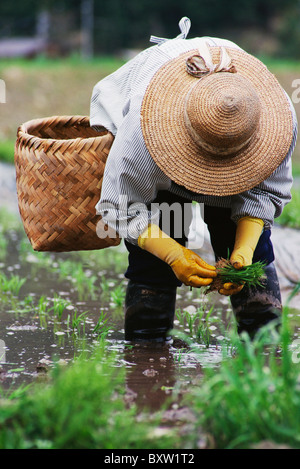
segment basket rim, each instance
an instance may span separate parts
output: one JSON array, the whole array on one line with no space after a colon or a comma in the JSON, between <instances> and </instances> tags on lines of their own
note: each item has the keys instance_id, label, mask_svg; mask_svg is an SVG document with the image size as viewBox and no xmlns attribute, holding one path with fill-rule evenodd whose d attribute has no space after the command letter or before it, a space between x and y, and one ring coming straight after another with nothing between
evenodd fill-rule
<instances>
[{"instance_id":1,"label":"basket rim","mask_svg":"<svg viewBox=\"0 0 300 469\"><path fill-rule=\"evenodd\" d=\"M30 126L37 126L47 122L51 123L59 120L63 123L74 122L72 123L81 122L90 122L89 116L81 115L63 115L59 116L52 116L32 119L27 121L23 123L18 127L17 134L18 139L20 138L29 140L34 139L40 141L51 141L68 142L75 141L79 139L80 141L101 138L106 134L110 132L102 125L103 131L98 131L94 130L99 134L92 137L88 137L64 138L58 139L50 137L40 137L29 133Z\"/></svg>"}]
</instances>

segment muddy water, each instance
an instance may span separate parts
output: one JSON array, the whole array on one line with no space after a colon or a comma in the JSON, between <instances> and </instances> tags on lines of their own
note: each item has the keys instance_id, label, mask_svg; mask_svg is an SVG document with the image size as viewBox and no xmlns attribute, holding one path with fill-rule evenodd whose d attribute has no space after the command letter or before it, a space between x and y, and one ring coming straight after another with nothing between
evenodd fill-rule
<instances>
[{"instance_id":1,"label":"muddy water","mask_svg":"<svg viewBox=\"0 0 300 469\"><path fill-rule=\"evenodd\" d=\"M172 391L177 390L179 396L201 378L204 367L218 366L222 358L222 347L230 328L234 326L229 300L218 295L205 296L199 290L183 287L178 290L177 311L175 323L177 332L172 343L163 345L143 344L132 344L124 340L122 303L126 284L122 272L127 256L122 247L118 248L109 259L101 252L95 262L92 254L46 254L34 253L24 235L11 230L6 233L6 255L2 255L1 270L7 277L16 276L26 280L17 295L3 294L0 305L0 382L3 389L9 389L38 380L47 380L54 361L67 363L83 352L91 352L104 333L110 350L115 352L117 357L116 366L124 366L126 370L126 401L159 410L163 404L169 405L169 412L181 419L181 410L176 402L169 402ZM193 341L196 350L191 350L180 334L195 338L195 327L182 320L183 311L187 312L191 320L200 310L202 333L198 339ZM62 278L62 272L69 262L74 262L74 266L83 265L85 278L92 278L94 289L90 290L86 285L74 284L71 267ZM52 309L54 296L67 301L61 317L56 316ZM295 335L300 329L300 310L292 310ZM208 311L212 311L208 323L204 319ZM74 322L82 314L82 321ZM99 318L103 319L96 329Z\"/></svg>"},{"instance_id":2,"label":"muddy water","mask_svg":"<svg viewBox=\"0 0 300 469\"><path fill-rule=\"evenodd\" d=\"M170 404L171 392L176 390L179 396L200 380L205 367L216 367L222 359L223 347L228 342L228 329L235 327L228 299L217 294L204 296L200 290L183 287L178 289L177 312L175 323L176 333L173 343L164 345L142 344L132 344L124 341L123 318L123 298L126 285L123 274L127 261L127 255L122 246L96 253L48 254L34 253L21 229L9 229L1 238L5 238L5 243L0 244L0 273L4 273L6 277L17 276L26 281L14 297L7 293L0 295L0 386L5 389L11 389L20 385L47 379L55 360L66 364L83 352L90 353L104 334L110 349L116 353L116 365L126 369L126 401L159 410L163 404L169 405L170 419L185 418L176 401ZM277 242L277 264L284 302L300 276L294 254L299 248L299 232L276 230L273 236ZM0 185L0 205L4 205L18 218L13 178L9 178L6 169L0 168L5 183ZM290 315L296 338L300 335L300 294L294 298ZM55 295L67 302L61 317L55 314L52 308ZM200 254L209 262L213 262L212 251L207 241ZM181 334L193 338L193 350L183 340ZM84 277L74 275L78 264L82 266ZM198 323L193 324L193 320L197 315L201 317ZM184 310L190 321L190 328L187 319L183 320ZM0 226L7 223L3 215ZM209 320L205 321L206 313L210 314ZM289 243L285 242L288 235Z\"/></svg>"},{"instance_id":3,"label":"muddy water","mask_svg":"<svg viewBox=\"0 0 300 469\"><path fill-rule=\"evenodd\" d=\"M12 230L5 233L6 245L0 261L1 272L8 278L17 276L25 282L14 296L7 293L2 293L0 305L0 385L6 390L38 380L47 379L55 361L67 363L83 352L91 352L104 333L110 350L115 352L117 357L116 366L126 366L126 400L157 409L169 399L172 391L178 388L180 393L201 376L203 366L216 366L222 357L220 345L225 335L225 330L231 319L230 310L227 299L207 298L198 290L183 287L178 290L177 308L179 312L175 322L177 331L191 337L193 331L182 318L182 312L186 311L191 319L201 309L203 325L205 312L214 306L214 311L208 328L205 324L205 334L203 339L199 339L196 346L201 353L201 359L178 335L171 344L162 345L144 344L132 344L124 340L123 319L123 301L126 284L123 274L123 267L127 261L127 255L122 247L115 251L109 259L101 253L55 254L34 253L23 233ZM81 283L75 284L69 263L82 264L85 278L92 279L93 290ZM55 296L67 302L61 316L55 315L53 308ZM80 318L76 325L73 319ZM99 318L104 320L97 326ZM100 256L95 262L94 255Z\"/></svg>"}]
</instances>

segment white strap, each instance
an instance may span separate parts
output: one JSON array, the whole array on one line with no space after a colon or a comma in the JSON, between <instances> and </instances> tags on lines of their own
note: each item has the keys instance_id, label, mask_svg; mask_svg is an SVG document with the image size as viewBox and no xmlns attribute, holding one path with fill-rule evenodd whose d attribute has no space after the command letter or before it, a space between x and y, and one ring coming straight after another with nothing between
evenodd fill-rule
<instances>
[{"instance_id":1,"label":"white strap","mask_svg":"<svg viewBox=\"0 0 300 469\"><path fill-rule=\"evenodd\" d=\"M177 38L186 39L187 36L189 32L191 26L191 22L189 18L187 17L182 17L179 23L179 27L181 32L177 37Z\"/></svg>"},{"instance_id":2,"label":"white strap","mask_svg":"<svg viewBox=\"0 0 300 469\"><path fill-rule=\"evenodd\" d=\"M186 39L187 36L189 32L191 26L191 22L189 18L188 17L184 17L180 19L179 26L181 33L175 38L178 39ZM165 42L169 40L170 39L153 36L151 34L150 41L150 42L160 44Z\"/></svg>"}]
</instances>

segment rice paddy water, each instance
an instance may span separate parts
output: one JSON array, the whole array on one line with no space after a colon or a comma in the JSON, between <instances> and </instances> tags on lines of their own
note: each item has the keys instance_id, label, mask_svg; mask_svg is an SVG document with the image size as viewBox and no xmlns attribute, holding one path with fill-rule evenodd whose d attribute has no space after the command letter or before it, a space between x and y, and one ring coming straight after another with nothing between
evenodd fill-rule
<instances>
[{"instance_id":1,"label":"rice paddy water","mask_svg":"<svg viewBox=\"0 0 300 469\"><path fill-rule=\"evenodd\" d=\"M179 290L175 323L178 334L171 345L134 345L124 340L123 321L123 306L126 284L123 273L127 260L127 255L122 246L99 252L59 254L33 252L20 226L16 229L7 229L5 235L5 246L1 258L0 292L1 304L0 331L0 384L7 389L36 380L51 367L54 361L68 362L84 350L91 352L95 343L105 336L110 349L118 353L120 366L126 366L128 381L128 391L137 401L159 406L162 398L167 397L178 379L188 383L201 373L201 365L195 355L181 337L185 335L194 339L196 344L206 350L204 361L210 366L220 359L218 346L225 338L226 329L231 320L230 310L227 300L218 301L210 299L197 289L183 288Z\"/></svg>"},{"instance_id":2,"label":"rice paddy water","mask_svg":"<svg viewBox=\"0 0 300 469\"><path fill-rule=\"evenodd\" d=\"M71 364L81 354L92 354L101 341L105 341L108 351L116 357L113 366L125 370L125 404L157 411L165 407L167 418L175 424L180 420L192 422L193 418L186 406L180 406L182 397L201 382L205 369L218 369L224 357L224 353L232 354L230 338L231 332L235 330L235 323L228 298L214 292L207 294L200 289L191 289L184 286L178 289L175 329L172 344L133 344L124 340L123 319L123 307L126 285L124 274L127 263L127 254L123 245L99 251L66 253L39 253L33 251L26 237L16 211L8 211L2 208L0 212L1 241L0 246L0 388L10 393L25 385L37 382L48 382L50 374L56 363L63 365ZM294 297L288 312L288 318L293 332L292 339L297 352L300 342L300 306L299 293ZM292 290L293 285L284 291L284 302Z\"/></svg>"},{"instance_id":3,"label":"rice paddy water","mask_svg":"<svg viewBox=\"0 0 300 469\"><path fill-rule=\"evenodd\" d=\"M222 359L222 347L228 338L229 330L235 327L229 300L215 293L207 295L200 289L191 290L184 286L178 289L177 305L173 343L164 345L134 345L124 340L123 321L123 305L126 283L123 274L127 260L127 254L122 246L96 252L59 254L34 252L24 234L20 225L14 223L12 228L7 227L4 234L5 244L1 251L0 295L1 299L0 338L0 384L6 389L34 381L45 375L55 361L68 363L82 351L92 352L95 343L105 337L110 349L117 353L120 366L125 366L130 400L160 408L163 400L169 398L170 390L179 384L188 387L193 380L200 377L203 367L216 367ZM297 340L300 329L300 309L290 310ZM203 350L200 355L195 353L196 348Z\"/></svg>"}]
</instances>

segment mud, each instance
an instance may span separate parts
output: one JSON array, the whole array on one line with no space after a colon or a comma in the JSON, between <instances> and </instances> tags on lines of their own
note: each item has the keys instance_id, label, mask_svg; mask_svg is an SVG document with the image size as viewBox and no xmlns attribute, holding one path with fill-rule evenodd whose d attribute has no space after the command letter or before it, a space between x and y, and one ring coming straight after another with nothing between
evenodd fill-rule
<instances>
[{"instance_id":1,"label":"mud","mask_svg":"<svg viewBox=\"0 0 300 469\"><path fill-rule=\"evenodd\" d=\"M126 282L120 269L116 270L117 259L126 261L127 255L122 245L114 251L114 262L104 259L102 265L89 264L89 257L83 260L84 272L87 277L94 278L95 291L90 296L86 290L83 299L79 297L79 293L70 276L62 279L58 268L60 260L75 260L72 254L50 254L40 258L31 250L23 235L11 230L7 238L6 256L1 260L1 272L8 276L16 275L27 280L21 288L17 299L9 301L2 298L0 304L0 384L5 390L39 380L47 380L55 362L68 363L79 353L92 351L100 336L95 330L101 314L106 313L105 335L109 349L117 354L117 365L126 369L126 401L159 410L164 403L168 406L169 417L176 419L184 418L184 413L171 398L173 390L179 396L201 379L204 367L217 367L223 358L222 347L226 341L227 329L235 326L229 299L216 293L205 296L199 290L182 287L178 289L177 308L187 316L176 315L175 326L178 336L169 345L131 344L124 340L122 297L113 298L112 293L126 289ZM298 252L300 244L299 232L295 230L286 230L276 227L273 232L273 239L277 253L276 259L284 302L300 277L297 262L293 255ZM14 188L14 168L0 165L0 205L14 214L18 213ZM42 296L50 306L55 294L71 303L64 311L60 319L37 307ZM295 339L300 335L300 294L292 299L290 313L292 326L295 332ZM200 255L211 264L215 262L206 231L204 244ZM195 334L195 329L201 336L194 348L190 348L181 336ZM83 315L84 319L75 329L71 324L72 319ZM200 309L202 315L193 325L193 319ZM210 321L205 321L205 315L212 310ZM287 235L289 242L282 245Z\"/></svg>"}]
</instances>

